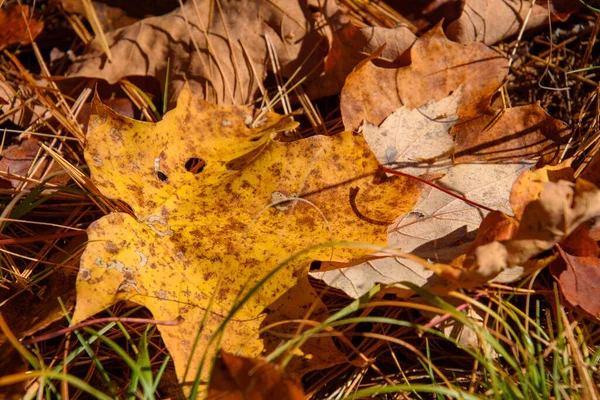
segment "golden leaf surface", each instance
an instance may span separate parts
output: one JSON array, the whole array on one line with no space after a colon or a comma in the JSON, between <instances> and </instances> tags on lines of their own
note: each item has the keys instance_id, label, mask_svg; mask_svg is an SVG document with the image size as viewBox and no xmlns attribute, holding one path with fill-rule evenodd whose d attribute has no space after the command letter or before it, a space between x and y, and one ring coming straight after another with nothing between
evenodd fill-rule
<instances>
[{"instance_id":1,"label":"golden leaf surface","mask_svg":"<svg viewBox=\"0 0 600 400\"><path fill-rule=\"evenodd\" d=\"M191 360L188 378L194 376L201 356L219 326L237 301L286 258L312 245L327 241L360 241L383 245L387 244L387 227L396 216L410 211L422 188L412 181L395 178L380 181L377 161L361 136L346 132L333 136L316 136L293 142L280 142L272 139L273 133L297 126L289 118L267 113L260 128L250 128L251 111L243 107L215 105L193 98L188 89L181 92L177 107L156 124L131 120L117 114L96 99L92 106L86 153L92 179L105 196L127 202L132 207L135 218L125 213L112 213L93 223L88 230L89 242L82 258L77 283L77 303L73 323L83 320L121 300L129 300L147 307L158 320L184 319L178 326L158 326L173 358L179 379L183 380L196 336L202 326L199 344ZM336 247L312 251L288 263L264 285L258 288L227 324L219 346L226 351L250 357L260 356L263 345L258 333L265 309L298 282L306 279L306 271L311 260L345 261L366 255L364 248ZM203 168L189 168L189 161L195 159L197 166L205 164Z\"/></svg>"}]
</instances>

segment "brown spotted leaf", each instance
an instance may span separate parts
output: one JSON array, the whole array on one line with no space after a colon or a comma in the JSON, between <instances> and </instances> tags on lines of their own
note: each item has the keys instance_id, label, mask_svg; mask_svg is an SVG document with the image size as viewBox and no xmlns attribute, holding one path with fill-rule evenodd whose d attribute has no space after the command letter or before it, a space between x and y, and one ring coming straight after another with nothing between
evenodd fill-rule
<instances>
[{"instance_id":1,"label":"brown spotted leaf","mask_svg":"<svg viewBox=\"0 0 600 400\"><path fill-rule=\"evenodd\" d=\"M318 136L286 143L270 139L275 132L292 128L297 124L275 114L266 114L259 127L249 128L252 118L250 110L244 107L218 106L196 99L185 89L180 96L177 107L156 124L135 121L121 116L95 100L92 109L86 151L92 179L106 196L127 201L135 214L115 213L105 216L91 225L88 231L90 241L83 255L77 285L78 296L74 323L87 318L122 299L147 306L158 320L184 320L180 325L158 327L173 358L180 381L189 364L188 379L196 373L200 359L217 333L222 334L220 345L225 351L252 357L260 356L264 345L258 334L267 306L273 312L294 318L303 317L286 309L287 302L279 302L289 289L303 282L310 260L346 261L365 255L365 250L356 248L318 248L280 266L283 260L312 245L331 240L346 240L385 244L388 224L399 214L411 209L421 187L408 179L375 179L379 166L362 137L349 132L333 136ZM326 354L334 349L330 339L320 338L322 346L313 357L324 366L332 365L337 359ZM305 310L316 297L308 287L297 292L296 306ZM200 326L204 327L200 334L199 344L192 357L192 347ZM276 273L258 288L254 286L271 272ZM301 366L304 371L320 367L306 362ZM254 287L254 292L241 304L240 299ZM230 315L235 304L239 307ZM218 328L226 322L224 330Z\"/></svg>"}]
</instances>

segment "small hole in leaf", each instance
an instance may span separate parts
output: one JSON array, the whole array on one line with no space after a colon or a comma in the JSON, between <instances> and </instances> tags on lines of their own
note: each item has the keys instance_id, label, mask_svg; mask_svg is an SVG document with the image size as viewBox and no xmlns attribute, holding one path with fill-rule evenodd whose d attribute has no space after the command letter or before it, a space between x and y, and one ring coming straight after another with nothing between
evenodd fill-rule
<instances>
[{"instance_id":1,"label":"small hole in leaf","mask_svg":"<svg viewBox=\"0 0 600 400\"><path fill-rule=\"evenodd\" d=\"M185 165L185 169L189 172L196 174L201 173L206 165L206 163L203 159L195 157L189 158Z\"/></svg>"},{"instance_id":2,"label":"small hole in leaf","mask_svg":"<svg viewBox=\"0 0 600 400\"><path fill-rule=\"evenodd\" d=\"M168 180L168 176L164 174L164 173L160 171L156 171L156 176L160 181L164 182Z\"/></svg>"}]
</instances>

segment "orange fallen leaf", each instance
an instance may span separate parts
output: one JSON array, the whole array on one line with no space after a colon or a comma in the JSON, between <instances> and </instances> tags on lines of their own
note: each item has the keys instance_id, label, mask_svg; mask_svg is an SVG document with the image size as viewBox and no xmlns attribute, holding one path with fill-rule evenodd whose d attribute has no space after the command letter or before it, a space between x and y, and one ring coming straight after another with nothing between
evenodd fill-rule
<instances>
[{"instance_id":1,"label":"orange fallen leaf","mask_svg":"<svg viewBox=\"0 0 600 400\"><path fill-rule=\"evenodd\" d=\"M457 114L461 117L481 113L488 109L490 98L501 85L508 71L507 60L500 54L481 43L459 44L446 39L440 24L419 38L410 51L411 65L399 68L384 68L368 63L349 75L341 94L341 110L345 129L356 131L364 119L378 126L390 113L405 105L411 109L420 107L431 101L438 101L450 95L462 87L462 97Z\"/></svg>"},{"instance_id":2,"label":"orange fallen leaf","mask_svg":"<svg viewBox=\"0 0 600 400\"><path fill-rule=\"evenodd\" d=\"M558 182L559 180L574 181L574 173L571 167L571 160L569 159L555 166L549 165L534 171L525 171L516 180L511 191L510 198L510 204L516 219L520 219L527 204L539 198L544 186L544 182Z\"/></svg>"}]
</instances>

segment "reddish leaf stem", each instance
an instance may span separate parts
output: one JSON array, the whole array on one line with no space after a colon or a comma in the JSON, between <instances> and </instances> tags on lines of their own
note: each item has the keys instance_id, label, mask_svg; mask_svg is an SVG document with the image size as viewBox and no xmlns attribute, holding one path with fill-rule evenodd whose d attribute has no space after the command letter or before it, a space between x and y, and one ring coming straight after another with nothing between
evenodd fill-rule
<instances>
[{"instance_id":1,"label":"reddish leaf stem","mask_svg":"<svg viewBox=\"0 0 600 400\"><path fill-rule=\"evenodd\" d=\"M418 181L426 184L444 192L473 206L481 208L490 212L495 211L495 210L484 205L477 203L451 191L440 186L436 184L419 177L384 167L383 168L384 172L392 174L407 177Z\"/></svg>"}]
</instances>

